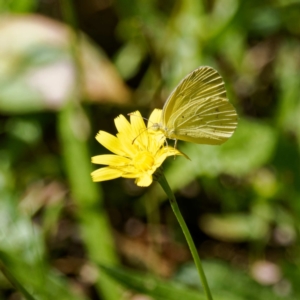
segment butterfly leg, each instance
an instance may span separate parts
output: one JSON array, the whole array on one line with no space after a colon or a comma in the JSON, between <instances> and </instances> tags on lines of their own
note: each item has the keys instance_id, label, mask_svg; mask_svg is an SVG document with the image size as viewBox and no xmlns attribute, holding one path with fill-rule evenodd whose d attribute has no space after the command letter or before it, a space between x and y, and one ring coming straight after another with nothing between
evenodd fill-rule
<instances>
[{"instance_id":1,"label":"butterfly leg","mask_svg":"<svg viewBox=\"0 0 300 300\"><path fill-rule=\"evenodd\" d=\"M175 139L174 146L175 150L177 146L177 141L179 140ZM175 154L174 157L174 161L176 157L176 156Z\"/></svg>"},{"instance_id":2,"label":"butterfly leg","mask_svg":"<svg viewBox=\"0 0 300 300\"><path fill-rule=\"evenodd\" d=\"M175 150L177 147L177 141L179 140L175 139L174 146Z\"/></svg>"}]
</instances>

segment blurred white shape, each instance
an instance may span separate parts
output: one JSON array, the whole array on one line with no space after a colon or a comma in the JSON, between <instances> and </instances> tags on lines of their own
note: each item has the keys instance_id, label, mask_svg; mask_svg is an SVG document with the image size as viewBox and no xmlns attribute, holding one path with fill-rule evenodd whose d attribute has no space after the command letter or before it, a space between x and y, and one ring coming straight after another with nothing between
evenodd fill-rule
<instances>
[{"instance_id":1,"label":"blurred white shape","mask_svg":"<svg viewBox=\"0 0 300 300\"><path fill-rule=\"evenodd\" d=\"M81 281L85 283L90 285L95 284L99 276L99 269L95 266L88 263L85 263L81 268L79 273L81 278Z\"/></svg>"},{"instance_id":2,"label":"blurred white shape","mask_svg":"<svg viewBox=\"0 0 300 300\"><path fill-rule=\"evenodd\" d=\"M99 102L105 101L119 103L125 103L129 101L131 93L122 80L116 69L100 48L91 41L81 32L78 36L71 28L66 25L42 16L29 15L10 15L0 18L0 111L7 113L20 113L45 110L46 109L60 109L66 101L72 99Z\"/></svg>"},{"instance_id":3,"label":"blurred white shape","mask_svg":"<svg viewBox=\"0 0 300 300\"><path fill-rule=\"evenodd\" d=\"M68 100L68 96L69 97L75 82L75 78L74 69L70 61L58 61L56 63L42 67L43 68L34 69L28 77L28 82L31 87L40 92L48 107L52 109L57 109L62 106L64 102Z\"/></svg>"},{"instance_id":4,"label":"blurred white shape","mask_svg":"<svg viewBox=\"0 0 300 300\"><path fill-rule=\"evenodd\" d=\"M281 224L275 228L273 233L274 239L277 243L277 244L282 245L284 246L289 245L295 242L297 235L296 231L295 231L294 227L288 224Z\"/></svg>"},{"instance_id":5,"label":"blurred white shape","mask_svg":"<svg viewBox=\"0 0 300 300\"><path fill-rule=\"evenodd\" d=\"M254 279L258 282L263 285L272 285L278 282L281 278L281 271L279 267L274 263L269 261L257 261L252 265L251 270L251 272Z\"/></svg>"}]
</instances>

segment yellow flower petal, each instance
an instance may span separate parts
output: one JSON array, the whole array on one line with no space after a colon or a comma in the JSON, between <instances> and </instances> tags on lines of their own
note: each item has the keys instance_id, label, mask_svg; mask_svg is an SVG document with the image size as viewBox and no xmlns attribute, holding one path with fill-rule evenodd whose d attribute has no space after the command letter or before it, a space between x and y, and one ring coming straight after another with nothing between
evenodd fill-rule
<instances>
[{"instance_id":1,"label":"yellow flower petal","mask_svg":"<svg viewBox=\"0 0 300 300\"><path fill-rule=\"evenodd\" d=\"M122 166L130 164L131 160L125 157L116 155L108 154L104 155L100 155L92 157L92 163L99 164L117 166Z\"/></svg>"},{"instance_id":2,"label":"yellow flower petal","mask_svg":"<svg viewBox=\"0 0 300 300\"><path fill-rule=\"evenodd\" d=\"M156 132L150 131L150 129L148 129L149 131L149 137L150 135L148 146L148 151L152 153L155 153L164 145L165 141L165 136L159 132L158 131Z\"/></svg>"},{"instance_id":3,"label":"yellow flower petal","mask_svg":"<svg viewBox=\"0 0 300 300\"><path fill-rule=\"evenodd\" d=\"M126 156L127 152L126 154L125 149L123 149L121 144L119 140L114 136L108 133L100 130L96 137L97 141L101 144L106 148L112 152L119 155Z\"/></svg>"},{"instance_id":4,"label":"yellow flower petal","mask_svg":"<svg viewBox=\"0 0 300 300\"><path fill-rule=\"evenodd\" d=\"M133 173L123 173L122 177L125 178L131 178L129 179L136 178L137 178L141 175L139 173L135 172Z\"/></svg>"},{"instance_id":5,"label":"yellow flower petal","mask_svg":"<svg viewBox=\"0 0 300 300\"><path fill-rule=\"evenodd\" d=\"M153 126L156 124L159 124L161 121L162 110L158 109L154 109L149 118L147 126L149 133L153 135L154 136L153 140L156 139L159 145L163 145L163 143L165 143L166 138L162 131L160 130L158 130L157 126Z\"/></svg>"},{"instance_id":6,"label":"yellow flower petal","mask_svg":"<svg viewBox=\"0 0 300 300\"><path fill-rule=\"evenodd\" d=\"M154 109L149 118L147 126L149 128L153 127L153 124L160 123L161 121L162 110L160 109Z\"/></svg>"},{"instance_id":7,"label":"yellow flower petal","mask_svg":"<svg viewBox=\"0 0 300 300\"><path fill-rule=\"evenodd\" d=\"M144 174L140 177L135 180L135 182L138 186L145 187L149 186L152 182L153 181L152 176L153 175L150 175L146 173Z\"/></svg>"},{"instance_id":8,"label":"yellow flower petal","mask_svg":"<svg viewBox=\"0 0 300 300\"><path fill-rule=\"evenodd\" d=\"M125 150L126 148L126 152L127 152L129 157L131 157L135 155L138 150L138 149L135 143L134 144L134 139L132 136L134 135L129 135L123 132L117 134L117 138L119 139L120 143Z\"/></svg>"},{"instance_id":9,"label":"yellow flower petal","mask_svg":"<svg viewBox=\"0 0 300 300\"><path fill-rule=\"evenodd\" d=\"M168 156L167 153L163 153L163 152L159 155L158 155L156 160L155 167L157 168L161 166L161 165Z\"/></svg>"},{"instance_id":10,"label":"yellow flower petal","mask_svg":"<svg viewBox=\"0 0 300 300\"><path fill-rule=\"evenodd\" d=\"M91 173L92 179L95 182L104 181L114 179L121 177L123 172L121 170L115 169L108 167L103 167L105 168L98 169Z\"/></svg>"},{"instance_id":11,"label":"yellow flower petal","mask_svg":"<svg viewBox=\"0 0 300 300\"><path fill-rule=\"evenodd\" d=\"M165 147L161 148L158 152L158 155L161 155L165 153L167 156L182 155L183 155L183 153L177 149L176 149L172 147L168 146L169 147Z\"/></svg>"},{"instance_id":12,"label":"yellow flower petal","mask_svg":"<svg viewBox=\"0 0 300 300\"><path fill-rule=\"evenodd\" d=\"M157 153L156 158L156 162L155 166L158 167L162 164L167 157L172 156L178 155L182 155L188 158L187 156L178 150L174 148L170 147L162 147Z\"/></svg>"},{"instance_id":13,"label":"yellow flower petal","mask_svg":"<svg viewBox=\"0 0 300 300\"><path fill-rule=\"evenodd\" d=\"M119 115L118 117L114 119L115 125L119 133L123 133L130 137L131 137L132 133L132 130L131 125L128 121L123 115Z\"/></svg>"},{"instance_id":14,"label":"yellow flower petal","mask_svg":"<svg viewBox=\"0 0 300 300\"><path fill-rule=\"evenodd\" d=\"M145 125L144 121L139 111L137 111L130 114L130 118L132 129L135 135L134 139L134 143L136 143L141 147L144 149L146 149L148 144L148 140L147 129Z\"/></svg>"},{"instance_id":15,"label":"yellow flower petal","mask_svg":"<svg viewBox=\"0 0 300 300\"><path fill-rule=\"evenodd\" d=\"M107 167L101 168L91 173L93 181L101 181L113 179L120 177L127 178L135 178L135 181L138 186L148 186L153 182L152 175L168 156L185 155L172 147L165 147L165 137L160 130L151 129L149 123L155 123L160 122L161 110L156 110L151 114L147 129L139 111L130 114L131 123L128 122L125 117L121 115L115 119L115 124L118 131L116 137L103 131L99 132L96 138L100 143L114 154L105 154L92 157L92 163L107 165Z\"/></svg>"}]
</instances>

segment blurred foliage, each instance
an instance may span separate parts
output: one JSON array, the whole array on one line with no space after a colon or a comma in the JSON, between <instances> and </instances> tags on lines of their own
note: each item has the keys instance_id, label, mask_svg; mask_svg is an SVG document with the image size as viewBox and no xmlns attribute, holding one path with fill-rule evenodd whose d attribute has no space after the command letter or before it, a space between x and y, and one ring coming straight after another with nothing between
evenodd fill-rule
<instances>
[{"instance_id":1,"label":"blurred foliage","mask_svg":"<svg viewBox=\"0 0 300 300\"><path fill-rule=\"evenodd\" d=\"M120 114L126 114L138 109L147 117L153 108L161 108L169 93L187 73L201 65L211 65L224 77L229 98L239 113L239 125L232 138L222 146L195 145L179 141L179 148L192 159L170 158L164 165L166 176L173 189L201 256L206 263L204 268L215 299L299 299L300 253L300 65L300 0L253 1L231 0L198 1L190 0L166 1L140 0L126 1L90 0L70 1L0 0L0 262L0 299L22 299L20 293L29 294L35 299L144 299L139 292L155 299L195 298L198 290L201 299L201 288L182 234L162 191L155 183L148 189L137 188L132 180L120 179L97 184L91 182L89 174L93 169L89 157L106 152L93 138L99 129L115 133L113 119ZM150 282L141 283L146 270ZM120 259L123 267L115 267Z\"/></svg>"}]
</instances>

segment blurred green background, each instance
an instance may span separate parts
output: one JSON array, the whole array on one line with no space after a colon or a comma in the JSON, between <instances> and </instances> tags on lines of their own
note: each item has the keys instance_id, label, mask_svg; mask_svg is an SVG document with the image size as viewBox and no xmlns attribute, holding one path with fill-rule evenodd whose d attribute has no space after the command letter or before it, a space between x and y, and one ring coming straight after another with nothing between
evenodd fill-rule
<instances>
[{"instance_id":1,"label":"blurred green background","mask_svg":"<svg viewBox=\"0 0 300 300\"><path fill-rule=\"evenodd\" d=\"M212 1L98 0L0 0L0 270L0 299L109 299L147 300L152 299L204 299L203 292L183 235L161 188L154 182L150 188L138 188L132 180L120 179L101 183L91 183L90 172L98 167L90 164L90 156L109 153L93 138L100 129L116 134L113 118L139 109L146 118L154 108L161 108L169 93L187 73L202 65L212 66L223 76L231 103L236 107L239 115L238 127L232 138L222 146L196 145L179 141L179 148L192 159L170 158L164 163L165 174L176 195L178 202L201 256L214 299L242 300L251 299L300 299L300 158L300 1L294 0L216 0Z\"/></svg>"}]
</instances>

